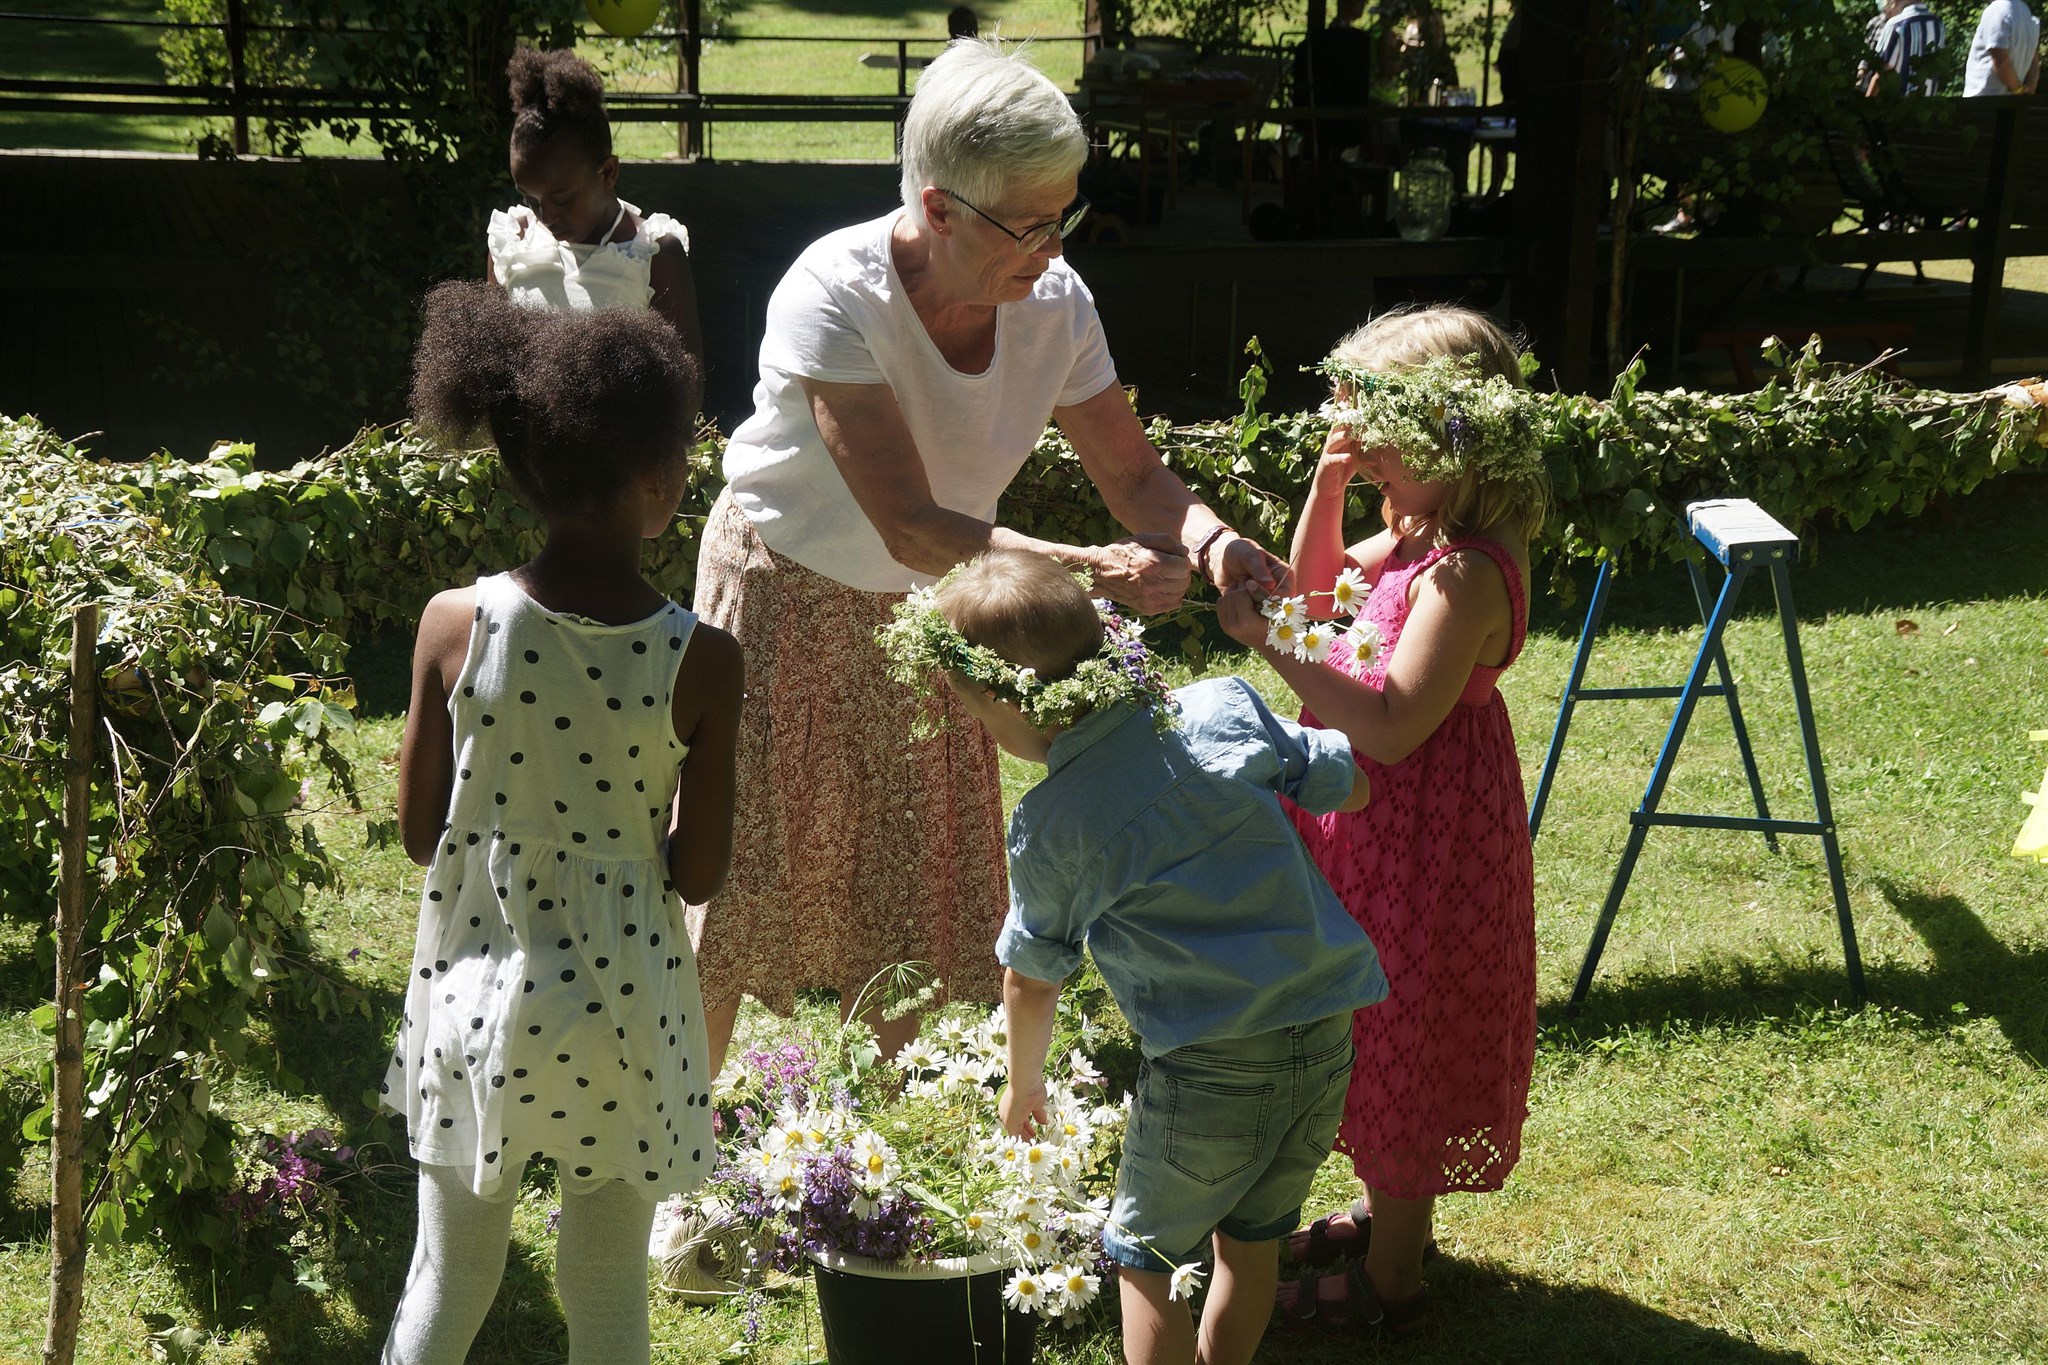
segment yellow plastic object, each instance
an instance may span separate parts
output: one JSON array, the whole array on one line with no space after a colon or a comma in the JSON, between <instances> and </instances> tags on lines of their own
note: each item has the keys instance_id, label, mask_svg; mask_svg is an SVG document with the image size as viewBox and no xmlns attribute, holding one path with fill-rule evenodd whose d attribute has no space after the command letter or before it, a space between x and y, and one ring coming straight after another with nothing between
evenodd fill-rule
<instances>
[{"instance_id":1,"label":"yellow plastic object","mask_svg":"<svg viewBox=\"0 0 2048 1365\"><path fill-rule=\"evenodd\" d=\"M2040 792L2022 794L2022 799L2033 807L2022 827L2012 851L2013 856L2032 859L2048 864L2048 773L2044 773ZM2048 742L2048 729L2032 731L2028 737L2034 742Z\"/></svg>"},{"instance_id":2,"label":"yellow plastic object","mask_svg":"<svg viewBox=\"0 0 2048 1365\"><path fill-rule=\"evenodd\" d=\"M610 35L622 38L636 37L653 26L661 11L661 0L585 0L586 9L594 20Z\"/></svg>"},{"instance_id":3,"label":"yellow plastic object","mask_svg":"<svg viewBox=\"0 0 2048 1365\"><path fill-rule=\"evenodd\" d=\"M1762 73L1752 64L1735 57L1723 57L1700 83L1697 96L1703 119L1710 127L1725 133L1739 133L1752 127L1761 117L1768 102L1767 86Z\"/></svg>"}]
</instances>

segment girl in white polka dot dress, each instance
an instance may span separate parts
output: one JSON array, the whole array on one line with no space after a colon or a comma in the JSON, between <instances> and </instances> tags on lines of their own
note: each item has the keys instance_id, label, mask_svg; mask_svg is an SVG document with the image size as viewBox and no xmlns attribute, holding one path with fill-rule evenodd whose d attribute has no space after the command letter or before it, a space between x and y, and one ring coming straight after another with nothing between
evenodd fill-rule
<instances>
[{"instance_id":1,"label":"girl in white polka dot dress","mask_svg":"<svg viewBox=\"0 0 2048 1365\"><path fill-rule=\"evenodd\" d=\"M513 1199L529 1160L555 1162L562 1205L556 1269L573 1362L647 1361L646 1245L655 1202L698 1185L715 1161L699 983L682 907L716 892L730 863L735 744L743 672L736 643L645 583L638 568L642 540L665 532L683 493L698 387L696 366L663 320L646 313L547 314L521 310L484 284L444 284L430 295L416 365L414 408L425 423L457 438L488 431L515 488L548 522L547 544L529 564L435 596L421 618L400 777L399 815L408 854L429 868L404 1014L383 1088L385 1104L404 1116L420 1174L420 1240L383 1355L388 1365L462 1361L502 1277Z\"/></svg>"}]
</instances>

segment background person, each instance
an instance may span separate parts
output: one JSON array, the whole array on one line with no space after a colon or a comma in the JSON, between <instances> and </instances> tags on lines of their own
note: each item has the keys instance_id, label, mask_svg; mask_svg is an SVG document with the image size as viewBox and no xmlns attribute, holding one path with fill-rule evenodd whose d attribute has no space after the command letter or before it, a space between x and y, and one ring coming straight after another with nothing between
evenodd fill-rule
<instances>
[{"instance_id":1,"label":"background person","mask_svg":"<svg viewBox=\"0 0 2048 1365\"><path fill-rule=\"evenodd\" d=\"M2024 0L1991 0L1981 16L1968 53L1963 94L1967 97L2036 93L2040 75L2041 24Z\"/></svg>"},{"instance_id":2,"label":"background person","mask_svg":"<svg viewBox=\"0 0 2048 1365\"><path fill-rule=\"evenodd\" d=\"M693 912L714 1060L722 1057L743 993L786 1015L799 988L836 988L848 1010L874 975L900 962L926 962L954 998L995 999L1000 975L990 948L1008 904L995 746L952 702L924 702L889 678L873 636L903 593L989 548L1025 548L1092 571L1097 591L1146 614L1177 606L1196 567L1212 581L1279 583L1286 567L1232 532L1163 464L1119 385L1091 296L1060 252L1083 207L1075 188L1087 141L1066 96L1026 61L983 40L953 42L922 76L904 123L902 209L823 237L801 255L769 300L754 411L724 452L728 487L709 515L700 552L696 601L706 620L732 631L748 650L749 708L740 746L739 851L725 894ZM1113 516L1139 536L1107 545L1059 545L995 525L997 502L1052 419L1062 429ZM916 1018L872 1020L888 1053L915 1035ZM952 728L915 737L945 716Z\"/></svg>"},{"instance_id":3,"label":"background person","mask_svg":"<svg viewBox=\"0 0 2048 1365\"><path fill-rule=\"evenodd\" d=\"M1887 72L1896 74L1898 91L1905 95L1934 95L1936 82L1932 76L1915 76L1915 68L1945 45L1945 26L1940 17L1918 0L1887 0L1885 19L1873 47L1882 67L1872 74L1864 93L1875 97L1885 85Z\"/></svg>"},{"instance_id":4,"label":"background person","mask_svg":"<svg viewBox=\"0 0 2048 1365\"><path fill-rule=\"evenodd\" d=\"M514 121L510 142L511 175L525 202L492 213L487 229L487 276L523 306L573 311L609 308L652 309L669 323L691 363L701 363L701 332L686 227L664 213L645 216L615 193L619 167L603 102L603 82L594 69L571 51L519 48L508 65Z\"/></svg>"}]
</instances>

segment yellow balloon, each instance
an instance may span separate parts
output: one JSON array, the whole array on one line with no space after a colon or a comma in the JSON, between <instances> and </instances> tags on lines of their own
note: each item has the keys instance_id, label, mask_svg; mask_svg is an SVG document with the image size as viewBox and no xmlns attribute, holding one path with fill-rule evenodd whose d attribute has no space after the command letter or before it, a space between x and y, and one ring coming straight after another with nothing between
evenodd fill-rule
<instances>
[{"instance_id":1,"label":"yellow balloon","mask_svg":"<svg viewBox=\"0 0 2048 1365\"><path fill-rule=\"evenodd\" d=\"M594 20L610 35L623 38L635 37L652 27L660 14L661 0L585 0L586 9Z\"/></svg>"},{"instance_id":2,"label":"yellow balloon","mask_svg":"<svg viewBox=\"0 0 2048 1365\"><path fill-rule=\"evenodd\" d=\"M1769 102L1764 76L1753 64L1734 57L1723 57L1700 83L1697 96L1703 119L1712 128L1727 133L1737 133L1747 130L1758 122Z\"/></svg>"}]
</instances>

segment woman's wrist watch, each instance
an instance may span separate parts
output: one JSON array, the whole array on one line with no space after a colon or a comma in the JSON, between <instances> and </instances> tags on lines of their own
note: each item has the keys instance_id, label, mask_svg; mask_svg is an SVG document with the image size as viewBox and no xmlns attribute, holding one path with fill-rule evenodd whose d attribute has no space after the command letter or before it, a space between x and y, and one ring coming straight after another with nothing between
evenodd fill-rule
<instances>
[{"instance_id":1,"label":"woman's wrist watch","mask_svg":"<svg viewBox=\"0 0 2048 1365\"><path fill-rule=\"evenodd\" d=\"M1208 552L1223 535L1232 534L1228 526L1219 522L1196 544L1191 557L1198 574L1213 587L1220 589L1220 584L1215 576L1210 574L1207 561Z\"/></svg>"}]
</instances>

